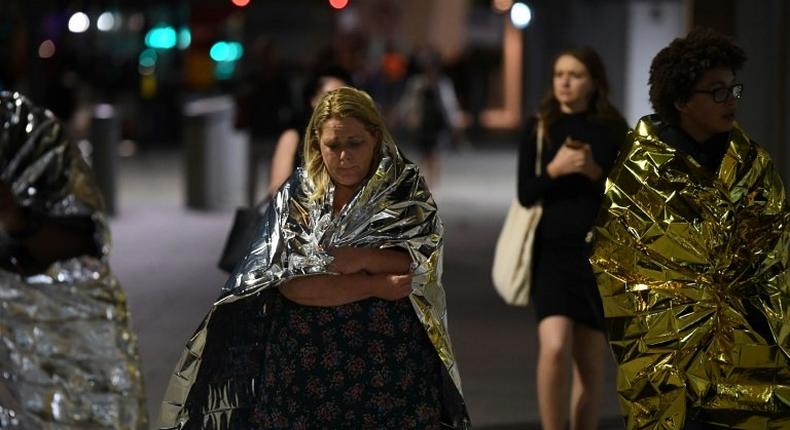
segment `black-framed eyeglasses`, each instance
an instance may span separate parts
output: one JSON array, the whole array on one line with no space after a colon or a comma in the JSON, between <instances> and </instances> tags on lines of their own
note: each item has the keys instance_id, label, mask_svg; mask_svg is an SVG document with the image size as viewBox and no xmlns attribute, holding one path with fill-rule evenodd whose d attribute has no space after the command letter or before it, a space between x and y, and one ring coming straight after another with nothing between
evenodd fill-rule
<instances>
[{"instance_id":1,"label":"black-framed eyeglasses","mask_svg":"<svg viewBox=\"0 0 790 430\"><path fill-rule=\"evenodd\" d=\"M703 93L711 95L715 103L723 103L731 96L736 99L741 99L743 92L743 84L739 83L738 84L734 84L728 87L722 87L712 90L696 90L692 92L697 93Z\"/></svg>"}]
</instances>

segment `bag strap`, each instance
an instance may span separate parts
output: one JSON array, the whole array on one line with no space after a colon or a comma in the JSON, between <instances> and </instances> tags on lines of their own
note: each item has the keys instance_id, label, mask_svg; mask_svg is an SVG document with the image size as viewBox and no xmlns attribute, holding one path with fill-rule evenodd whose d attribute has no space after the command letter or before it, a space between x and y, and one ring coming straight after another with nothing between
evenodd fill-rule
<instances>
[{"instance_id":1,"label":"bag strap","mask_svg":"<svg viewBox=\"0 0 790 430\"><path fill-rule=\"evenodd\" d=\"M541 175L542 155L543 143L545 132L544 123L542 119L538 119L536 126L537 127L536 148L535 171L535 176L538 177Z\"/></svg>"}]
</instances>

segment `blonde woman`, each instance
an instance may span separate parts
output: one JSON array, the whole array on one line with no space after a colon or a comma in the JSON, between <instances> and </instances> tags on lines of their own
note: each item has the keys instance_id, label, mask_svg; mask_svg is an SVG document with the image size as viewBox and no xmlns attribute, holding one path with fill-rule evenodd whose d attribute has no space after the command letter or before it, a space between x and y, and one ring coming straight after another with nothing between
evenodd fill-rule
<instances>
[{"instance_id":1,"label":"blonde woman","mask_svg":"<svg viewBox=\"0 0 790 430\"><path fill-rule=\"evenodd\" d=\"M416 166L402 157L369 95L346 86L328 93L317 104L304 137L304 165L276 194L248 254L232 276L198 332L190 342L172 380L162 412L162 428L413 428L470 428L460 389L460 381L447 330L443 287L441 283L442 227L434 202Z\"/></svg>"}]
</instances>

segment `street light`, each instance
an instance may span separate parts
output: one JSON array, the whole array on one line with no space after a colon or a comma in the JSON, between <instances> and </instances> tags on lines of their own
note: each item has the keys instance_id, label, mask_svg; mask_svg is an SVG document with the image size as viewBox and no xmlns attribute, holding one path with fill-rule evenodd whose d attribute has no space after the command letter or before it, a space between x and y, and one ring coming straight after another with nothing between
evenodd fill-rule
<instances>
[{"instance_id":1,"label":"street light","mask_svg":"<svg viewBox=\"0 0 790 430\"><path fill-rule=\"evenodd\" d=\"M75 12L70 18L68 22L68 29L73 33L81 33L86 32L90 25L90 19L85 13L81 12Z\"/></svg>"},{"instance_id":2,"label":"street light","mask_svg":"<svg viewBox=\"0 0 790 430\"><path fill-rule=\"evenodd\" d=\"M517 2L511 7L510 14L511 21L514 27L519 29L523 29L527 27L531 21L532 17L532 12L530 8L525 4L521 2Z\"/></svg>"},{"instance_id":3,"label":"street light","mask_svg":"<svg viewBox=\"0 0 790 430\"><path fill-rule=\"evenodd\" d=\"M329 0L329 3L331 7L335 9L340 10L344 8L348 5L349 1L350 0Z\"/></svg>"},{"instance_id":4,"label":"street light","mask_svg":"<svg viewBox=\"0 0 790 430\"><path fill-rule=\"evenodd\" d=\"M114 15L110 12L103 12L99 17L96 24L98 30L104 32L109 31L113 29L115 25L115 19Z\"/></svg>"},{"instance_id":5,"label":"street light","mask_svg":"<svg viewBox=\"0 0 790 430\"><path fill-rule=\"evenodd\" d=\"M55 53L56 49L55 45L53 41L48 39L41 43L38 50L39 57L43 59L51 58Z\"/></svg>"}]
</instances>

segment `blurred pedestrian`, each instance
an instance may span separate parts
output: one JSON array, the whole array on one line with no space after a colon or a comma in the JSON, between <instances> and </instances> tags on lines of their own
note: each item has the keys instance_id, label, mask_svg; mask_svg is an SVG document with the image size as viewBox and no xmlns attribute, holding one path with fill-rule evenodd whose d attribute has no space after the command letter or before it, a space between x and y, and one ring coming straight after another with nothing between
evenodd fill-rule
<instances>
[{"instance_id":1,"label":"blurred pedestrian","mask_svg":"<svg viewBox=\"0 0 790 430\"><path fill-rule=\"evenodd\" d=\"M408 71L408 59L397 46L394 41L388 40L378 66L377 80L379 81L380 89L380 96L374 96L379 104L385 119L392 123L392 117L398 101L404 90Z\"/></svg>"},{"instance_id":2,"label":"blurred pedestrian","mask_svg":"<svg viewBox=\"0 0 790 430\"><path fill-rule=\"evenodd\" d=\"M405 91L399 103L397 118L413 131L415 141L422 155L421 163L429 184L436 187L440 174L440 169L437 148L442 140L451 140L456 144L460 139L462 119L453 83L442 71L441 59L438 53L431 48L424 48L418 51L416 58L417 73L407 80Z\"/></svg>"},{"instance_id":3,"label":"blurred pedestrian","mask_svg":"<svg viewBox=\"0 0 790 430\"><path fill-rule=\"evenodd\" d=\"M747 59L744 51L728 38L709 29L695 29L685 37L676 39L656 55L650 67L649 96L656 114L643 117L631 133L618 164L612 170L596 232L593 260L604 305L609 342L619 366L618 389L627 429L663 428L668 430L755 429L790 429L790 343L790 287L787 264L790 235L790 210L782 181L767 152L751 140L734 119L744 86L735 76Z\"/></svg>"},{"instance_id":4,"label":"blurred pedestrian","mask_svg":"<svg viewBox=\"0 0 790 430\"><path fill-rule=\"evenodd\" d=\"M603 382L605 351L605 342L601 304L588 258L590 253L588 235L601 202L606 174L615 161L627 130L626 122L608 100L609 86L603 63L596 52L587 46L562 52L553 63L552 86L539 108L537 116L527 121L518 161L518 199L526 208L540 201L544 209L534 243L534 276L531 294L538 320L539 355L537 367L537 388L541 422L545 430L564 430L569 411L568 375L572 366L570 421L572 430L597 429ZM541 176L536 176L537 145L541 145ZM543 141L536 142L539 127L545 131Z\"/></svg>"},{"instance_id":5,"label":"blurred pedestrian","mask_svg":"<svg viewBox=\"0 0 790 430\"><path fill-rule=\"evenodd\" d=\"M250 130L250 152L248 170L248 203L253 206L258 200L258 186L261 163L270 163L278 136L293 122L293 113L290 83L282 69L278 51L273 41L260 36L253 44L249 58L250 70L245 74L237 94L236 128Z\"/></svg>"},{"instance_id":6,"label":"blurred pedestrian","mask_svg":"<svg viewBox=\"0 0 790 430\"><path fill-rule=\"evenodd\" d=\"M108 265L110 238L102 201L91 172L77 146L65 139L63 125L49 111L36 107L25 97L17 93L0 92L0 222L0 295L2 302L0 313L0 428L39 429L69 428L148 429L144 393L136 340L131 328L124 294Z\"/></svg>"},{"instance_id":7,"label":"blurred pedestrian","mask_svg":"<svg viewBox=\"0 0 790 430\"><path fill-rule=\"evenodd\" d=\"M371 97L361 91L343 86L324 95L316 106L305 134L304 164L275 195L247 256L228 280L221 296L188 344L170 384L161 412L161 429L201 427L210 422L224 428L372 428L469 429L470 425L460 388L460 379L447 328L444 291L441 282L443 228L433 199L416 166L402 157Z\"/></svg>"}]
</instances>

